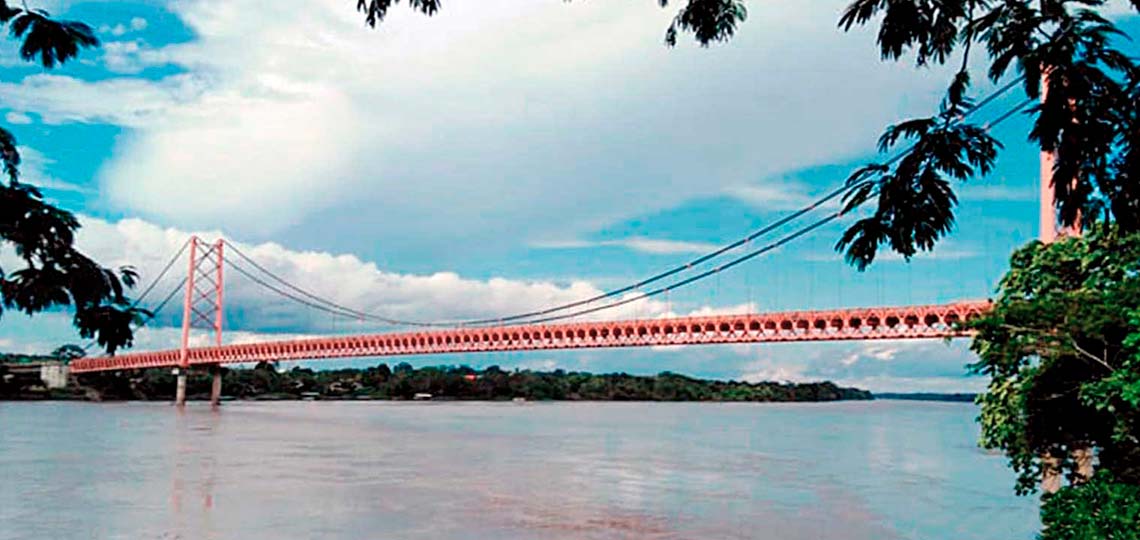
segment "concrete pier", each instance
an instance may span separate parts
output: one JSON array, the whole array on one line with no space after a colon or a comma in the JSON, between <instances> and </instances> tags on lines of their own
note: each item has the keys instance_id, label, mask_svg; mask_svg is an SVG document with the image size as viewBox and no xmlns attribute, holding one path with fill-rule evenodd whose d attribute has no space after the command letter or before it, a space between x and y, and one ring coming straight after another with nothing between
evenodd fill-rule
<instances>
[{"instance_id":1,"label":"concrete pier","mask_svg":"<svg viewBox=\"0 0 1140 540\"><path fill-rule=\"evenodd\" d=\"M175 368L174 371L177 379L176 388L175 405L180 407L185 405L186 399L187 373L185 369Z\"/></svg>"},{"instance_id":2,"label":"concrete pier","mask_svg":"<svg viewBox=\"0 0 1140 540\"><path fill-rule=\"evenodd\" d=\"M222 386L222 369L220 365L213 365L210 369L212 376L212 382L210 398L210 402L211 406L216 407L219 405L220 401Z\"/></svg>"}]
</instances>

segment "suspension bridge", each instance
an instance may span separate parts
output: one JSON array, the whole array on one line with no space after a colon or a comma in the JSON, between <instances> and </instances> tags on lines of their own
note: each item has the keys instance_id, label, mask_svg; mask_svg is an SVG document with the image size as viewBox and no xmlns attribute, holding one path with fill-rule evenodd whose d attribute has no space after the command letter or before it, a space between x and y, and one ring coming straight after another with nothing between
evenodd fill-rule
<instances>
[{"instance_id":1,"label":"suspension bridge","mask_svg":"<svg viewBox=\"0 0 1140 540\"><path fill-rule=\"evenodd\" d=\"M582 320L627 304L671 292L717 275L788 244L845 215L843 211L834 211L759 247L755 241L822 209L858 186L846 182L819 199L742 238L695 259L629 285L583 299L527 312L478 319L454 321L405 320L350 307L330 300L277 275L229 241L219 239L211 244L192 236L140 296L140 302L188 251L187 275L151 312L159 312L182 292L182 345L175 349L133 352L111 356L74 359L70 370L75 373L175 367L178 371L177 404L185 402L186 370L203 367L214 372L211 400L216 404L221 392L220 366L224 364L455 353L632 347L681 346L721 344L958 338L969 333L959 324L988 312L989 300L970 300L934 305L910 305L622 320ZM244 344L223 344L226 273L234 270L266 290L312 308L348 318L413 328L408 331L269 341ZM1052 155L1041 154L1041 238L1050 242L1058 232L1052 196ZM193 330L209 331L212 346L190 346L190 337ZM1032 104L1027 100L987 123L989 129ZM971 114L1020 82L1020 78L1002 87L971 109Z\"/></svg>"}]
</instances>

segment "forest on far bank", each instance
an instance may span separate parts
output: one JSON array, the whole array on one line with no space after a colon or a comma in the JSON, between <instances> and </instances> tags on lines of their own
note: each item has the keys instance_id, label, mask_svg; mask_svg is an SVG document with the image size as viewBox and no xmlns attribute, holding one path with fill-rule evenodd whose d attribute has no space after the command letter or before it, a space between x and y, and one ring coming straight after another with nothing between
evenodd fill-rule
<instances>
[{"instance_id":1,"label":"forest on far bank","mask_svg":"<svg viewBox=\"0 0 1140 540\"><path fill-rule=\"evenodd\" d=\"M523 370L505 370L495 366L480 370L465 366L434 366L415 368L404 361L391 368L385 363L361 369L316 370L300 367L285 369L263 362L252 368L223 369L223 396L238 399L412 399L418 394L430 394L433 399L477 400L508 400L516 398L536 400L629 401L704 401L803 402L874 399L869 391L842 387L830 382L795 383L726 381L699 379L669 372L651 376L641 376L622 373L596 374L558 370L546 372ZM85 374L74 378L80 385L64 394L80 398L110 400L171 400L175 387L175 378L169 367L143 370ZM188 393L191 398L204 399L209 395L211 375L204 370L193 369L188 380Z\"/></svg>"}]
</instances>

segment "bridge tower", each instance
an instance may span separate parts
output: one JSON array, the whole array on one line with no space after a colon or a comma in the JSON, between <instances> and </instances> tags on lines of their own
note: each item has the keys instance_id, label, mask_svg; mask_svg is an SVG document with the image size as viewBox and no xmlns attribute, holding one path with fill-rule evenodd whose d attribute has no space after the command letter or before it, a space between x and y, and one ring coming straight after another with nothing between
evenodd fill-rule
<instances>
[{"instance_id":1,"label":"bridge tower","mask_svg":"<svg viewBox=\"0 0 1140 540\"><path fill-rule=\"evenodd\" d=\"M224 266L224 242L220 239L210 245L195 236L190 238L188 274L186 280L182 322L182 331L177 378L175 405L185 406L187 373L190 366L189 355L190 344L194 330L206 330L214 346L222 345L223 314ZM212 375L211 404L216 406L220 400L221 388L221 373L219 364L210 365Z\"/></svg>"},{"instance_id":2,"label":"bridge tower","mask_svg":"<svg viewBox=\"0 0 1140 540\"><path fill-rule=\"evenodd\" d=\"M1065 227L1060 226L1055 205L1054 177L1056 161L1055 152L1042 151L1040 155L1040 210L1039 237L1040 241L1047 244L1055 241L1059 238L1080 236L1082 232L1080 223ZM1062 486L1061 458L1045 454L1042 458L1044 465L1042 472L1041 488L1044 493L1056 493ZM1087 481L1093 474L1093 453L1091 448L1082 447L1071 449L1071 457L1078 465L1078 482ZM1046 69L1042 75L1040 100L1044 104L1048 91L1049 73ZM1075 187L1076 179L1070 180Z\"/></svg>"}]
</instances>

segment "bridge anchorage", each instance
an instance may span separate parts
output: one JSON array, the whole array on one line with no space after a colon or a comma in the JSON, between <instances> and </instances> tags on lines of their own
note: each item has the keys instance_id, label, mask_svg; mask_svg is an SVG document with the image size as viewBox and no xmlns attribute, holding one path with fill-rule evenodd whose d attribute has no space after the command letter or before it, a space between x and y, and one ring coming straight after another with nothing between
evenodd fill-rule
<instances>
[{"instance_id":1,"label":"bridge anchorage","mask_svg":"<svg viewBox=\"0 0 1140 540\"><path fill-rule=\"evenodd\" d=\"M171 367L177 371L176 405L185 405L187 370L203 366L213 372L210 402L218 405L222 384L220 365L258 362L479 352L662 346L680 346L745 343L954 338L968 334L958 325L988 312L990 301L969 301L938 305L859 308L627 320L505 325L342 336L223 345L224 241L208 244L193 236L188 243L190 260L185 285L181 345L178 349L128 353L110 357L84 358L72 362L73 373ZM190 347L196 332L205 331L213 346Z\"/></svg>"}]
</instances>

